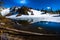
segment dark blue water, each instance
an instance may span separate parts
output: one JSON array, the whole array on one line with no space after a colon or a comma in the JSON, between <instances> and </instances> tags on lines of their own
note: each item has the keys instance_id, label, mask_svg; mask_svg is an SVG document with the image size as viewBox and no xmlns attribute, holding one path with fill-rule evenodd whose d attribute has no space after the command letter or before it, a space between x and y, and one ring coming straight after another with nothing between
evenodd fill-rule
<instances>
[{"instance_id":1,"label":"dark blue water","mask_svg":"<svg viewBox=\"0 0 60 40\"><path fill-rule=\"evenodd\" d=\"M41 27L49 31L51 31L56 32L60 34L60 23L54 22L49 22L45 21L42 21L34 23L32 25L33 28L37 27ZM16 20L12 20L15 21L19 22L21 20L18 21Z\"/></svg>"},{"instance_id":2,"label":"dark blue water","mask_svg":"<svg viewBox=\"0 0 60 40\"><path fill-rule=\"evenodd\" d=\"M41 27L45 29L49 30L60 33L60 23L53 22L41 21L42 22L37 22L31 25L33 25L39 27Z\"/></svg>"}]
</instances>

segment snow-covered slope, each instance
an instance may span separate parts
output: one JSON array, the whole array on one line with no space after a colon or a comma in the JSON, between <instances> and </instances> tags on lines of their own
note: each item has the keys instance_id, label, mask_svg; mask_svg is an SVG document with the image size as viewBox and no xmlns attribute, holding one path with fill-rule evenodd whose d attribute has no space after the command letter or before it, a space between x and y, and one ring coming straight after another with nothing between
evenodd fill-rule
<instances>
[{"instance_id":1,"label":"snow-covered slope","mask_svg":"<svg viewBox=\"0 0 60 40\"><path fill-rule=\"evenodd\" d=\"M37 15L42 15L40 14L45 13L43 12L31 9L32 12L33 10L33 14L39 16Z\"/></svg>"},{"instance_id":2,"label":"snow-covered slope","mask_svg":"<svg viewBox=\"0 0 60 40\"><path fill-rule=\"evenodd\" d=\"M54 16L58 16L60 14L47 14L49 13L45 14L41 14L43 13L45 12L43 12L31 9L31 11L33 11L33 14L35 15L31 15L31 12L29 12L27 13L30 15L22 15L17 17L16 18L17 14L16 15L6 16L6 18L9 18L17 20L26 20L32 23L43 21L53 22L57 22L60 23L60 17L52 17Z\"/></svg>"},{"instance_id":3,"label":"snow-covered slope","mask_svg":"<svg viewBox=\"0 0 60 40\"><path fill-rule=\"evenodd\" d=\"M4 16L8 14L9 14L10 10L9 9L11 8L6 8L8 9L4 9L1 11L1 15Z\"/></svg>"}]
</instances>

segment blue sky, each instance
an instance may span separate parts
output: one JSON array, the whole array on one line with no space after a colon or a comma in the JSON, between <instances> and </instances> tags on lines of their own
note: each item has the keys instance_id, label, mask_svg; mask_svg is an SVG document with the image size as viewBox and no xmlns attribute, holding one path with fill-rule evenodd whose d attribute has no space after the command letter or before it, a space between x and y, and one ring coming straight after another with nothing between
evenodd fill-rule
<instances>
[{"instance_id":1,"label":"blue sky","mask_svg":"<svg viewBox=\"0 0 60 40\"><path fill-rule=\"evenodd\" d=\"M53 10L57 10L60 9L60 0L0 0L1 1L5 2L4 3L4 5L2 6L9 7L16 6L20 6L24 5L32 8L40 9L48 7L52 7Z\"/></svg>"}]
</instances>

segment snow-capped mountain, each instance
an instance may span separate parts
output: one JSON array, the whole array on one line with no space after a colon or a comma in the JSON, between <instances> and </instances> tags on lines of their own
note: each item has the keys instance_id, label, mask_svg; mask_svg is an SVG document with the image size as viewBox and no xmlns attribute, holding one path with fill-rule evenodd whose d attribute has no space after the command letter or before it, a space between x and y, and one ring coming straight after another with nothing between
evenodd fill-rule
<instances>
[{"instance_id":1,"label":"snow-capped mountain","mask_svg":"<svg viewBox=\"0 0 60 40\"><path fill-rule=\"evenodd\" d=\"M15 19L15 20L27 20L28 22L35 23L35 22L40 22L40 21L57 22L60 23L60 17L58 17L59 16L59 14L49 14L49 13L46 13L41 11L35 10L34 9L27 9L27 8L24 9L28 10L26 14L23 13L23 14L21 14L17 12L12 12L12 14L10 14L10 11L11 11L10 8L8 8L2 11L1 14L3 16L7 15L7 14L10 14L10 16L6 16L6 18ZM18 10L19 8L15 8L15 11ZM22 12L25 12L25 11L22 11ZM33 16L32 13L33 13ZM28 14L28 15L25 15ZM14 14L14 13L16 13ZM13 15L12 14L13 14ZM18 15L18 16L17 16Z\"/></svg>"},{"instance_id":2,"label":"snow-capped mountain","mask_svg":"<svg viewBox=\"0 0 60 40\"><path fill-rule=\"evenodd\" d=\"M31 15L31 12L28 12L29 15L21 15L21 16L17 16L17 14L16 15L6 16L6 18L16 19L15 20L27 20L27 21L30 21L31 23L40 22L40 21L57 22L59 23L60 22L60 17L54 17L54 16L59 16L59 14L48 14L48 13L47 14L41 14L45 12L37 11L32 9L34 15ZM16 16L17 16L17 17ZM32 21L33 20L33 21Z\"/></svg>"}]
</instances>

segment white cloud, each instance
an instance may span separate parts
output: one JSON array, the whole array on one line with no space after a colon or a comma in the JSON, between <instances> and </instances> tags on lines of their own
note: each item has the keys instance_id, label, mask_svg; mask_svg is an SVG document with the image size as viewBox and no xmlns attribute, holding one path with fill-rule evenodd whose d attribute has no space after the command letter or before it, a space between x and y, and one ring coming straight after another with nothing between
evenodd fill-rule
<instances>
[{"instance_id":1,"label":"white cloud","mask_svg":"<svg viewBox=\"0 0 60 40\"><path fill-rule=\"evenodd\" d=\"M51 7L47 7L47 9L51 9Z\"/></svg>"},{"instance_id":2,"label":"white cloud","mask_svg":"<svg viewBox=\"0 0 60 40\"><path fill-rule=\"evenodd\" d=\"M21 0L20 3L25 4L26 4L26 0Z\"/></svg>"}]
</instances>

